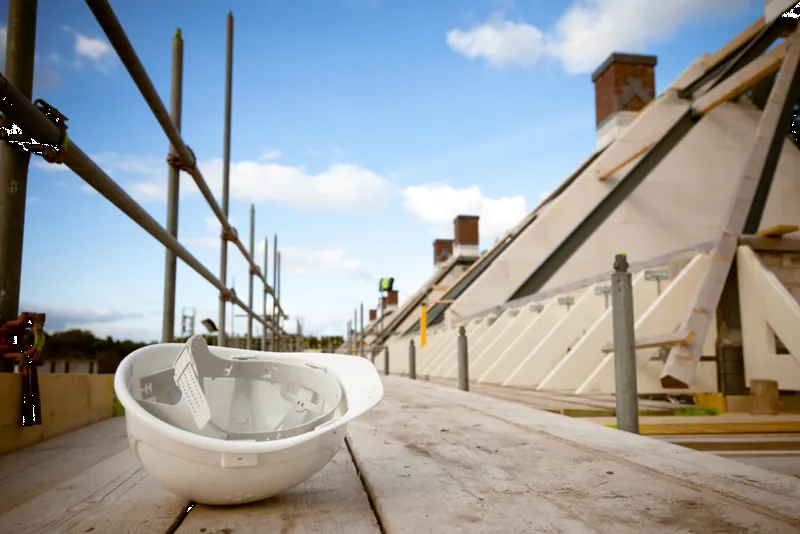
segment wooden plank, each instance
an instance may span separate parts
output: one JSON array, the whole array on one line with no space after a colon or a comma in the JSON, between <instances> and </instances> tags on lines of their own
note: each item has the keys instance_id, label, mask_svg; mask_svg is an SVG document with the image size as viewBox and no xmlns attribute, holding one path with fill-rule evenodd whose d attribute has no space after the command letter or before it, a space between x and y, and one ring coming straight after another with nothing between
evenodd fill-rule
<instances>
[{"instance_id":1,"label":"wooden plank","mask_svg":"<svg viewBox=\"0 0 800 534\"><path fill-rule=\"evenodd\" d=\"M723 434L774 433L800 432L800 415L788 414L761 416L757 416L746 414L724 414L715 416L646 416L640 417L640 434L646 435ZM587 419L593 423L614 427L616 419L604 417Z\"/></svg>"},{"instance_id":2,"label":"wooden plank","mask_svg":"<svg viewBox=\"0 0 800 534\"><path fill-rule=\"evenodd\" d=\"M253 504L234 507L212 507L200 505L194 507L180 525L176 534L194 534L200 532L217 533L254 534L269 533L296 534L318 532L357 534L379 534L380 530L366 494L347 449L342 449L324 469L299 486L275 497Z\"/></svg>"},{"instance_id":3,"label":"wooden plank","mask_svg":"<svg viewBox=\"0 0 800 534\"><path fill-rule=\"evenodd\" d=\"M621 169L648 151L657 141L647 141L611 167L606 169L598 169L598 179L603 180L609 178ZM659 137L663 136L663 132L659 132Z\"/></svg>"},{"instance_id":4,"label":"wooden plank","mask_svg":"<svg viewBox=\"0 0 800 534\"><path fill-rule=\"evenodd\" d=\"M730 56L738 48L746 44L762 31L766 25L764 17L760 16L743 31L710 56L706 62L705 67L705 71L707 72L714 68ZM684 85L688 86L695 81L693 79Z\"/></svg>"},{"instance_id":5,"label":"wooden plank","mask_svg":"<svg viewBox=\"0 0 800 534\"><path fill-rule=\"evenodd\" d=\"M726 398L727 411L737 413L750 413L752 398L748 395L727 395ZM800 395L780 395L778 402L779 411L783 413L800 413Z\"/></svg>"},{"instance_id":6,"label":"wooden plank","mask_svg":"<svg viewBox=\"0 0 800 534\"><path fill-rule=\"evenodd\" d=\"M676 444L696 450L711 451L748 451L752 452L759 451L796 451L800 454L800 437L796 434L777 433L756 435L746 434L721 434L709 436L705 435L684 435L663 437L657 438Z\"/></svg>"},{"instance_id":7,"label":"wooden plank","mask_svg":"<svg viewBox=\"0 0 800 534\"><path fill-rule=\"evenodd\" d=\"M539 410L570 416L596 416L615 415L614 410L609 410L605 405L601 408L573 403L568 403L537 396L536 392L524 391L512 388L474 383L470 383L470 390L479 393L514 402L518 402ZM442 379L431 377L430 382L448 387L457 387L457 381L453 379Z\"/></svg>"},{"instance_id":8,"label":"wooden plank","mask_svg":"<svg viewBox=\"0 0 800 534\"><path fill-rule=\"evenodd\" d=\"M668 347L680 345L685 345L691 343L696 334L692 331L681 330L667 334L662 334L648 337L636 340L635 349L642 349L662 347ZM602 348L602 352L607 354L613 352L613 341L605 344Z\"/></svg>"},{"instance_id":9,"label":"wooden plank","mask_svg":"<svg viewBox=\"0 0 800 534\"><path fill-rule=\"evenodd\" d=\"M708 113L719 105L740 95L760 81L778 70L786 54L787 42L783 41L777 46L751 62L715 87L696 99L693 104L693 109L698 115L702 116Z\"/></svg>"},{"instance_id":10,"label":"wooden plank","mask_svg":"<svg viewBox=\"0 0 800 534\"><path fill-rule=\"evenodd\" d=\"M588 417L611 416L616 415L616 404L614 398L602 399L584 396L554 393L514 387L486 384L470 383L470 390L477 393L524 404L536 409L573 417ZM640 411L653 412L649 415L669 415L676 408L673 404L666 402L639 400ZM457 387L457 380L453 379L431 378L430 382L448 387Z\"/></svg>"},{"instance_id":11,"label":"wooden plank","mask_svg":"<svg viewBox=\"0 0 800 534\"><path fill-rule=\"evenodd\" d=\"M6 531L19 534L95 532L102 533L137 533L148 534L166 531L187 507L188 502L169 493L156 484L142 468L132 451L128 448L88 468L21 503L0 513L0 523Z\"/></svg>"},{"instance_id":12,"label":"wooden plank","mask_svg":"<svg viewBox=\"0 0 800 534\"><path fill-rule=\"evenodd\" d=\"M768 237L780 237L800 230L800 226L794 225L788 225L782 224L765 229L757 232L757 236Z\"/></svg>"},{"instance_id":13,"label":"wooden plank","mask_svg":"<svg viewBox=\"0 0 800 534\"><path fill-rule=\"evenodd\" d=\"M773 142L784 142L785 134L777 132L778 125L788 111L789 93L793 88L797 70L800 63L800 31L787 39L787 52L758 125L753 145L743 167L716 245L711 254L714 260L705 276L701 279L687 315L680 329L697 333L690 345L682 345L671 348L660 377L662 386L669 389L686 388L691 382L716 310L718 306L738 245L738 237L744 230Z\"/></svg>"},{"instance_id":14,"label":"wooden plank","mask_svg":"<svg viewBox=\"0 0 800 534\"><path fill-rule=\"evenodd\" d=\"M35 445L0 456L0 512L7 510L38 495L129 447L125 426L124 418L114 418L74 431Z\"/></svg>"},{"instance_id":15,"label":"wooden plank","mask_svg":"<svg viewBox=\"0 0 800 534\"><path fill-rule=\"evenodd\" d=\"M749 247L756 251L791 252L800 252L800 238L790 237L783 237L779 239L750 235L739 236L739 245L744 245Z\"/></svg>"},{"instance_id":16,"label":"wooden plank","mask_svg":"<svg viewBox=\"0 0 800 534\"><path fill-rule=\"evenodd\" d=\"M21 375L17 373L0 373L0 454L7 453L66 433L111 417L113 413L113 375L85 374L62 374L40 373L39 378L41 401L42 425L23 428L20 423L21 393Z\"/></svg>"},{"instance_id":17,"label":"wooden plank","mask_svg":"<svg viewBox=\"0 0 800 534\"><path fill-rule=\"evenodd\" d=\"M800 529L799 481L702 453L480 395L389 376L385 381L387 397L372 411L351 423L347 432L356 464L365 481L386 534L411 533L605 532L619 534L651 532L712 532L789 533Z\"/></svg>"}]
</instances>

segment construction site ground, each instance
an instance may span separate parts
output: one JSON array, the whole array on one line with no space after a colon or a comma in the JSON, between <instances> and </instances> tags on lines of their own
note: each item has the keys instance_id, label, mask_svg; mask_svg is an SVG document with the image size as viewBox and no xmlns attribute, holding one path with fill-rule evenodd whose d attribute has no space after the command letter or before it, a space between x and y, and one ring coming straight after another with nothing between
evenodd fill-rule
<instances>
[{"instance_id":1,"label":"construction site ground","mask_svg":"<svg viewBox=\"0 0 800 534\"><path fill-rule=\"evenodd\" d=\"M800 478L783 475L657 439L625 433L590 421L546 412L520 403L399 377L385 377L386 398L372 411L348 425L346 445L326 468L303 484L277 497L245 506L211 507L187 502L161 489L139 464L128 443L123 417L109 419L0 457L0 530L4 533L76 532L111 533L348 533L478 533L573 532L643 533L700 532L794 533L800 531Z\"/></svg>"}]
</instances>

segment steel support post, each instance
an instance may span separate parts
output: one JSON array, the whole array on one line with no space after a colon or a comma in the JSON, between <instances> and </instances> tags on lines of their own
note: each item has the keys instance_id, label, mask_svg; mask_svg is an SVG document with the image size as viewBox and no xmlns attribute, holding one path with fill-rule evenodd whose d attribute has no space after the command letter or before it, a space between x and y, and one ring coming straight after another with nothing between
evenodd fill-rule
<instances>
[{"instance_id":1,"label":"steel support post","mask_svg":"<svg viewBox=\"0 0 800 534\"><path fill-rule=\"evenodd\" d=\"M628 269L627 257L623 254L618 254L615 259L614 266L614 272L611 277L611 289L613 333L615 386L617 429L639 434L637 373L635 340L632 277Z\"/></svg>"},{"instance_id":2,"label":"steel support post","mask_svg":"<svg viewBox=\"0 0 800 534\"><path fill-rule=\"evenodd\" d=\"M469 391L469 375L468 342L463 323L458 329L457 347L458 369L458 388L463 391Z\"/></svg>"},{"instance_id":3,"label":"steel support post","mask_svg":"<svg viewBox=\"0 0 800 534\"><path fill-rule=\"evenodd\" d=\"M416 354L414 340L413 338L409 340L409 377L412 379L416 379Z\"/></svg>"}]
</instances>

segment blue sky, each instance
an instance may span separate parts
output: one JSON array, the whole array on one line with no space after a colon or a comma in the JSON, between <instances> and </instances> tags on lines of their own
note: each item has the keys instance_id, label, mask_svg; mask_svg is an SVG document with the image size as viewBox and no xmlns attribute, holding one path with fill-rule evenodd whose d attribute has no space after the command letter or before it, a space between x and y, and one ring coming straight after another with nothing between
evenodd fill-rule
<instances>
[{"instance_id":1,"label":"blue sky","mask_svg":"<svg viewBox=\"0 0 800 534\"><path fill-rule=\"evenodd\" d=\"M595 144L594 95L589 73L612 51L657 54L656 83L660 92L700 54L718 49L762 13L763 0L516 0L265 0L213 1L112 0L113 7L165 103L169 103L171 40L177 26L185 38L183 131L218 199L221 172L226 14L232 9L235 19L231 207L233 222L247 241L249 205L255 201L257 242L277 231L283 261L282 292L288 313L303 320L307 333L341 333L358 302L374 305L378 277L394 276L402 301L432 273L432 238L452 236L452 219L459 213L480 215L482 248L488 246L588 156ZM63 166L51 166L35 158L29 176L21 304L28 309L48 312L49 330L82 327L101 335L148 340L160 338L164 259L164 248ZM45 98L69 117L70 137L160 222L165 222L166 153L169 143L84 2L77 0L39 0L35 97ZM181 177L179 238L214 274L219 272L219 227L188 174ZM217 291L179 261L177 307L196 307L198 318L217 318ZM232 251L230 272L238 295L247 295L247 269L239 254ZM7 1L0 1L0 43L4 43ZM244 331L245 319L238 319L236 331Z\"/></svg>"}]
</instances>

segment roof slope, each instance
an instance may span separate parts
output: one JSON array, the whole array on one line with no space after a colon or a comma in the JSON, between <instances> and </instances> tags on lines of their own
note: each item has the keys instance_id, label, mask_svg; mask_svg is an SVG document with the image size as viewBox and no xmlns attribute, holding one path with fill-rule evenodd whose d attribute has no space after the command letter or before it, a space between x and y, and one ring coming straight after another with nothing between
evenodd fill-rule
<instances>
[{"instance_id":1,"label":"roof slope","mask_svg":"<svg viewBox=\"0 0 800 534\"><path fill-rule=\"evenodd\" d=\"M513 229L498 240L491 249L486 252L466 271L462 275L445 294L441 300L446 301L435 304L428 312L428 325L435 325L443 320L445 311L450 307L451 301L457 299L503 252L513 241L533 223L544 208L563 193L586 168L590 165L604 152L605 148L591 154L589 158L585 161L538 205ZM408 330L415 331L419 330L419 320Z\"/></svg>"},{"instance_id":2,"label":"roof slope","mask_svg":"<svg viewBox=\"0 0 800 534\"><path fill-rule=\"evenodd\" d=\"M738 172L758 121L759 113L745 104L723 104L698 121L692 114L690 101L678 97L679 91L689 86L708 88L719 81L719 73L733 73L735 64L745 64L768 48L781 30L776 23L765 27L763 23L752 25L718 53L690 66L667 91L643 110L631 126L602 153L595 153L549 198L538 207L515 229L515 234L502 240L456 283L444 298L449 301L433 307L427 316L429 326L441 322L448 307L459 316L470 315L478 311L601 271L609 259L607 250L616 241L638 259L699 241L715 231L734 184L728 178ZM781 223L796 218L773 202L773 211L782 217ZM598 179L605 169L616 169L607 180ZM793 174L791 169L783 169L784 186ZM693 212L684 217L686 208L693 208ZM644 156L631 158L637 151Z\"/></svg>"}]
</instances>

